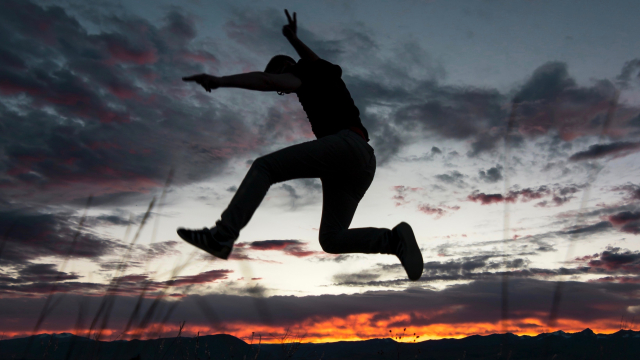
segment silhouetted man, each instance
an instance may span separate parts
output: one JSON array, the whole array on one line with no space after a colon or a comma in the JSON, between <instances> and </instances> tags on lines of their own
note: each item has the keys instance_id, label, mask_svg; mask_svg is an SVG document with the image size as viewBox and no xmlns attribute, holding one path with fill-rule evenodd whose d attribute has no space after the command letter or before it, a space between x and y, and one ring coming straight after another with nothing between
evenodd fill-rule
<instances>
[{"instance_id":1,"label":"silhouetted man","mask_svg":"<svg viewBox=\"0 0 640 360\"><path fill-rule=\"evenodd\" d=\"M295 93L307 115L317 140L291 146L256 159L215 227L198 230L177 229L179 236L191 244L219 258L227 259L242 228L247 224L272 184L298 178L320 178L323 190L323 207L318 239L324 251L335 254L352 253L381 253L397 255L411 280L419 279L423 270L423 258L410 225L403 221L391 230L383 228L366 228L348 229L358 205L374 178L376 162L373 148L368 145L368 134L359 117L359 112L341 78L342 68L321 59L296 36L297 22L295 11L292 18L285 9L289 23L283 27L283 33L301 58L298 62L286 55L277 55L270 60L264 72L253 72L221 77L204 74L187 77L182 80L196 82L209 92L220 87L232 87L260 91L275 91L281 94Z\"/></svg>"}]
</instances>

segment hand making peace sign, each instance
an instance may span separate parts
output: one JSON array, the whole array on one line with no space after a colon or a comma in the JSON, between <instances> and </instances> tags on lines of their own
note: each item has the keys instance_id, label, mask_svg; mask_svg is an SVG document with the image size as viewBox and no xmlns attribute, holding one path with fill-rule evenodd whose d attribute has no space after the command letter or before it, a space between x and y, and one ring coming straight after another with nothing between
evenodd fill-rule
<instances>
[{"instance_id":1,"label":"hand making peace sign","mask_svg":"<svg viewBox=\"0 0 640 360\"><path fill-rule=\"evenodd\" d=\"M286 38L293 38L297 36L297 25L296 12L293 13L293 20L288 12L289 11L285 9L285 13L287 17L288 21L288 25L284 25L282 30L283 34Z\"/></svg>"}]
</instances>

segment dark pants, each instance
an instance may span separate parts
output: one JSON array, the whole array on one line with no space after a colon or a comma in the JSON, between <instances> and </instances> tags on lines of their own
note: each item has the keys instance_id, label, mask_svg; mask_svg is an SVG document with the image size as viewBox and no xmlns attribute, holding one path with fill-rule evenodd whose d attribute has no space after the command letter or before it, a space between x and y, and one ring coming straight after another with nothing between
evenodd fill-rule
<instances>
[{"instance_id":1,"label":"dark pants","mask_svg":"<svg viewBox=\"0 0 640 360\"><path fill-rule=\"evenodd\" d=\"M374 177L376 166L376 160L373 149L366 141L351 130L343 130L338 133L316 140L288 147L256 159L241 184L228 207L221 215L221 219L216 224L216 237L220 242L230 245L239 237L239 232L249 221L272 184L289 180L303 178L321 178L323 190L323 208L319 236L320 243L324 251L335 254L348 253L395 253L391 248L392 231L384 228L368 228L348 229L359 202L369 187Z\"/></svg>"}]
</instances>

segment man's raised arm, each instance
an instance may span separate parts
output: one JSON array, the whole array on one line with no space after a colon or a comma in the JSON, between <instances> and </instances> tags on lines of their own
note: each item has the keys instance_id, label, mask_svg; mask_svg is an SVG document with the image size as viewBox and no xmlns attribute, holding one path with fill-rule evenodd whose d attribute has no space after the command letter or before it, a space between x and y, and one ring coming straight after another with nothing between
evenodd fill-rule
<instances>
[{"instance_id":1,"label":"man's raised arm","mask_svg":"<svg viewBox=\"0 0 640 360\"><path fill-rule=\"evenodd\" d=\"M306 59L314 61L320 58L297 37L297 20L295 11L293 14L293 20L287 10L285 8L285 13L287 17L288 21L287 25L283 26L283 35L287 38L298 54L302 59Z\"/></svg>"}]
</instances>

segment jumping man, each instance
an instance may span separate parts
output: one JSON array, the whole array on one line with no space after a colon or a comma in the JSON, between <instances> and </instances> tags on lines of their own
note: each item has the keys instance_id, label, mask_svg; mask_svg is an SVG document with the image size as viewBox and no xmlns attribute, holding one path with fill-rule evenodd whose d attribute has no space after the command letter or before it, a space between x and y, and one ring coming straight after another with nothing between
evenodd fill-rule
<instances>
[{"instance_id":1,"label":"jumping man","mask_svg":"<svg viewBox=\"0 0 640 360\"><path fill-rule=\"evenodd\" d=\"M292 18L285 9L288 22L283 28L283 33L301 58L298 62L286 55L276 55L269 62L263 72L252 72L220 77L204 74L182 78L200 84L207 92L222 87L232 87L260 91L275 91L279 93L295 93L308 117L316 140L294 145L256 159L215 227L199 230L177 229L178 235L187 242L219 258L228 259L241 229L246 226L272 184L294 179L307 178L320 178L323 190L323 207L319 235L320 245L325 252L336 254L353 253L380 253L397 255L410 280L419 280L423 270L423 258L410 225L403 221L392 229L380 228L366 228L348 229L359 203L373 180L376 167L376 159L373 148L369 144L368 134L359 117L359 111L341 78L342 68L321 59L296 36L297 22L295 11Z\"/></svg>"}]
</instances>

